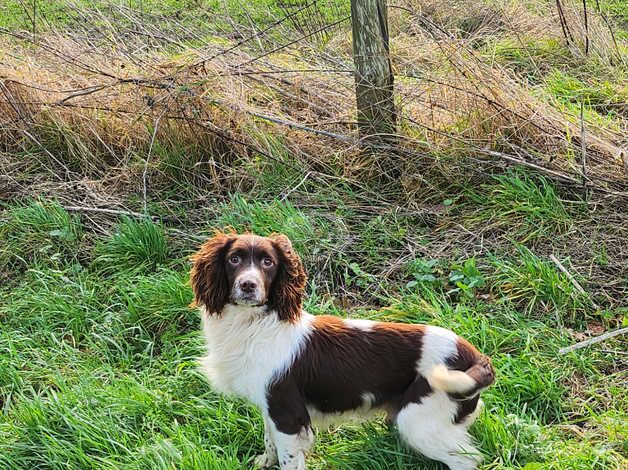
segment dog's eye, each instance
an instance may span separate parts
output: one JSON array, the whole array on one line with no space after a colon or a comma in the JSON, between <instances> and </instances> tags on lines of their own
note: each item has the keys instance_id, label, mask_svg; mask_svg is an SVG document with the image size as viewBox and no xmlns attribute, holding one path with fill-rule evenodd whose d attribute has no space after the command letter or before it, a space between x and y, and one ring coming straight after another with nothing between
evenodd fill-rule
<instances>
[{"instance_id":1,"label":"dog's eye","mask_svg":"<svg viewBox=\"0 0 628 470\"><path fill-rule=\"evenodd\" d=\"M232 256L229 260L230 263L235 265L239 264L241 260L239 256Z\"/></svg>"},{"instance_id":2,"label":"dog's eye","mask_svg":"<svg viewBox=\"0 0 628 470\"><path fill-rule=\"evenodd\" d=\"M262 263L264 267L269 267L273 266L274 262L270 257L265 257L264 259L263 257Z\"/></svg>"}]
</instances>

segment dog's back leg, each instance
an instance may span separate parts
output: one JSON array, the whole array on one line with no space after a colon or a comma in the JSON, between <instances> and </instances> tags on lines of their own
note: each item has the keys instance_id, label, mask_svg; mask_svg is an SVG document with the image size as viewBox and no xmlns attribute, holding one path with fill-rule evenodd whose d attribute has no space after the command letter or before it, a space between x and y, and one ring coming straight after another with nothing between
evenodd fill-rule
<instances>
[{"instance_id":1,"label":"dog's back leg","mask_svg":"<svg viewBox=\"0 0 628 470\"><path fill-rule=\"evenodd\" d=\"M403 440L414 449L432 459L440 461L448 465L451 470L470 470L475 469L481 460L479 452L472 444L470 437L467 432L467 425L463 422L458 424L454 422L458 408L457 403L451 400L444 392L431 390L424 378L418 377L406 392L404 403L396 418L396 425Z\"/></svg>"}]
</instances>

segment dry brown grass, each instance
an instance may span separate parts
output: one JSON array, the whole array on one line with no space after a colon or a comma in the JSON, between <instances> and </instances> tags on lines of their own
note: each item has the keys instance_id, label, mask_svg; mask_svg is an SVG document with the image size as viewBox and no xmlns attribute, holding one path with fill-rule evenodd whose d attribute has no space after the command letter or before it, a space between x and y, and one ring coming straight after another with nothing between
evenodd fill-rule
<instances>
[{"instance_id":1,"label":"dry brown grass","mask_svg":"<svg viewBox=\"0 0 628 470\"><path fill-rule=\"evenodd\" d=\"M0 148L5 152L38 151L55 173L65 178L118 179L122 185L138 186L146 159L159 159L158 149L182 149L190 157L182 165L189 178L219 190L238 184L229 168L233 160L259 155L276 158L268 142L269 135L281 140L292 157L307 167L319 170L341 162L346 176L361 174L378 160L360 158L356 136L350 39L347 22L335 27L324 49L319 37L302 38L253 33L247 41L207 35L191 46L180 30L157 18L149 22L124 8L127 21L116 24L101 11L82 12L95 27L83 30L55 30L33 36L27 31L5 31L0 60ZM547 16L515 4L490 7L463 0L446 12L441 2L408 0L391 9L392 49L401 122L397 163L413 185L427 167L444 155L466 165L502 164L531 166L553 178L575 184L582 180L580 122L572 115L557 108L513 72L479 55L473 42L491 35L543 34L551 38L562 35L556 14ZM627 179L621 150L626 144L625 121L614 127L590 121L586 122L587 184L601 191L626 194ZM593 11L588 12L589 55L609 62L616 47L604 20ZM583 31L573 3L564 7L572 36L570 46L574 55L581 54ZM371 176L387 170L380 165L366 170ZM254 47L260 37L265 40L264 54Z\"/></svg>"}]
</instances>

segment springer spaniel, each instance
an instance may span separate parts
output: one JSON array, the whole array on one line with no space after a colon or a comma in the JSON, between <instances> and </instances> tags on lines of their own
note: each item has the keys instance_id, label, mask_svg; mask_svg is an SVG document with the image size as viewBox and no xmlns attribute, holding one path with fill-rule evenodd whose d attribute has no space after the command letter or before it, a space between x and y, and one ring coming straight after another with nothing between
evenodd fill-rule
<instances>
[{"instance_id":1,"label":"springer spaniel","mask_svg":"<svg viewBox=\"0 0 628 470\"><path fill-rule=\"evenodd\" d=\"M494 371L489 361L468 342L448 330L432 326L345 319L326 315L314 316L301 309L306 279L302 264L285 235L266 237L220 233L207 241L193 257L191 280L196 305L200 308L208 354L200 360L204 372L215 389L245 398L261 409L265 425L265 452L254 460L257 466L267 468L279 463L281 469L305 470L306 453L314 443L312 425L331 418L346 418L352 413L362 415L379 410L387 413L389 422L396 425L401 436L408 445L428 457L445 463L453 470L475 469L481 458L472 444L467 429L481 409L480 391L494 382Z\"/></svg>"}]
</instances>

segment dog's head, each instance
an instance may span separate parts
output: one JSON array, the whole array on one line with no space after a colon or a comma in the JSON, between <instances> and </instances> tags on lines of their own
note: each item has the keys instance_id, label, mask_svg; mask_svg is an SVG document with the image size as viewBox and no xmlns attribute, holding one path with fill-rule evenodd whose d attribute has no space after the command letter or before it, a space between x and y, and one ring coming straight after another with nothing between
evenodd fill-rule
<instances>
[{"instance_id":1,"label":"dog's head","mask_svg":"<svg viewBox=\"0 0 628 470\"><path fill-rule=\"evenodd\" d=\"M191 282L194 293L194 304L204 307L209 314L220 314L227 303L244 306L267 306L269 311L275 311L281 320L294 321L300 317L302 297L305 288L306 278L300 259L293 249L290 240L284 235L272 235L267 238L249 234L242 235L219 233L206 242L192 258Z\"/></svg>"}]
</instances>

